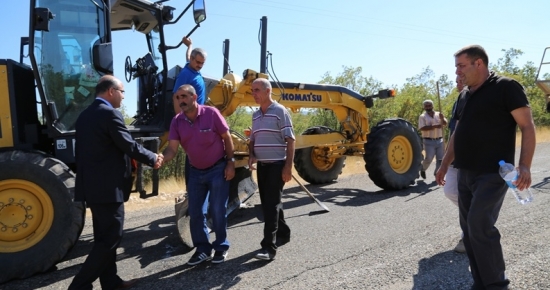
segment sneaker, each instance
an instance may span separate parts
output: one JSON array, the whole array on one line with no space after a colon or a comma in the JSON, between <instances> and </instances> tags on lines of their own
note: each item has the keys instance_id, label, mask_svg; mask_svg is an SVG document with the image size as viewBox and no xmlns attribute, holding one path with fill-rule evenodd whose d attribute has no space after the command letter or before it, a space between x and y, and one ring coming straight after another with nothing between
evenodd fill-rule
<instances>
[{"instance_id":1,"label":"sneaker","mask_svg":"<svg viewBox=\"0 0 550 290\"><path fill-rule=\"evenodd\" d=\"M265 249L263 249L255 255L256 260L257 259L270 261L275 259L275 253L270 253Z\"/></svg>"},{"instance_id":2,"label":"sneaker","mask_svg":"<svg viewBox=\"0 0 550 290\"><path fill-rule=\"evenodd\" d=\"M423 170L422 171L421 169L420 174L423 179L426 179L426 172Z\"/></svg>"},{"instance_id":3,"label":"sneaker","mask_svg":"<svg viewBox=\"0 0 550 290\"><path fill-rule=\"evenodd\" d=\"M214 256L211 262L216 264L224 262L228 254L228 251L226 250L224 251L215 251Z\"/></svg>"},{"instance_id":4,"label":"sneaker","mask_svg":"<svg viewBox=\"0 0 550 290\"><path fill-rule=\"evenodd\" d=\"M466 251L464 244L462 239L461 238L456 246L455 245L454 251L460 253L465 253Z\"/></svg>"},{"instance_id":5,"label":"sneaker","mask_svg":"<svg viewBox=\"0 0 550 290\"><path fill-rule=\"evenodd\" d=\"M208 260L212 259L211 253L210 255L208 255L205 253L196 251L187 263L189 265L196 265Z\"/></svg>"}]
</instances>

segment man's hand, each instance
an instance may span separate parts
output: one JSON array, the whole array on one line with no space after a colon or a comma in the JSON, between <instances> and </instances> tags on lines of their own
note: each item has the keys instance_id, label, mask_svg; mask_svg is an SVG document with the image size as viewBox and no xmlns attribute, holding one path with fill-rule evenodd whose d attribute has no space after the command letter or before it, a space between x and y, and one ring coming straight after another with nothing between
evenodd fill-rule
<instances>
[{"instance_id":1,"label":"man's hand","mask_svg":"<svg viewBox=\"0 0 550 290\"><path fill-rule=\"evenodd\" d=\"M248 163L249 169L250 171L255 170L256 170L256 166L254 165L257 161L257 159L253 156L249 156Z\"/></svg>"},{"instance_id":2,"label":"man's hand","mask_svg":"<svg viewBox=\"0 0 550 290\"><path fill-rule=\"evenodd\" d=\"M512 183L520 190L523 190L530 187L531 183L532 182L530 169L526 166L520 164L516 169L518 173L518 177L516 181Z\"/></svg>"},{"instance_id":3,"label":"man's hand","mask_svg":"<svg viewBox=\"0 0 550 290\"><path fill-rule=\"evenodd\" d=\"M191 38L185 37L182 39L182 43L188 47L190 47L192 45L192 41Z\"/></svg>"},{"instance_id":4,"label":"man's hand","mask_svg":"<svg viewBox=\"0 0 550 290\"><path fill-rule=\"evenodd\" d=\"M285 164L282 171L282 178L284 182L289 182L291 180L292 176L292 167Z\"/></svg>"},{"instance_id":5,"label":"man's hand","mask_svg":"<svg viewBox=\"0 0 550 290\"><path fill-rule=\"evenodd\" d=\"M225 180L229 181L230 180L234 178L235 174L235 166L234 162L228 161L224 171L224 176Z\"/></svg>"},{"instance_id":6,"label":"man's hand","mask_svg":"<svg viewBox=\"0 0 550 290\"><path fill-rule=\"evenodd\" d=\"M154 169L159 169L163 164L164 157L162 153L160 154L156 154L156 161L154 165Z\"/></svg>"},{"instance_id":7,"label":"man's hand","mask_svg":"<svg viewBox=\"0 0 550 290\"><path fill-rule=\"evenodd\" d=\"M439 168L436 173L436 181L438 185L443 186L444 186L446 182L445 180L445 176L448 170L448 166L444 166L443 163Z\"/></svg>"}]
</instances>

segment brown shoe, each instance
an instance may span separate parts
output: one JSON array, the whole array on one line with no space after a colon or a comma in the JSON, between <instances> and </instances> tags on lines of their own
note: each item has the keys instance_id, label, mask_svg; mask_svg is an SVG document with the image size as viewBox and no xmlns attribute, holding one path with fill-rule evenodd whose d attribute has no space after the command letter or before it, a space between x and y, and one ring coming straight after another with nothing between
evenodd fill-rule
<instances>
[{"instance_id":1,"label":"brown shoe","mask_svg":"<svg viewBox=\"0 0 550 290\"><path fill-rule=\"evenodd\" d=\"M138 279L131 279L133 280L123 281L122 281L116 289L128 289L134 286L138 281Z\"/></svg>"}]
</instances>

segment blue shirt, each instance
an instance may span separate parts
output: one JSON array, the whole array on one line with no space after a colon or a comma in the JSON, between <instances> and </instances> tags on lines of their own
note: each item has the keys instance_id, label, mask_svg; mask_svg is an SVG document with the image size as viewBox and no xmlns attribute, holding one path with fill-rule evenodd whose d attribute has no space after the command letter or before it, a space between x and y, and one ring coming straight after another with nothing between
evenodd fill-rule
<instances>
[{"instance_id":1,"label":"blue shirt","mask_svg":"<svg viewBox=\"0 0 550 290\"><path fill-rule=\"evenodd\" d=\"M96 97L96 99L100 100L110 107L113 108L114 108L108 101L100 97Z\"/></svg>"},{"instance_id":2,"label":"blue shirt","mask_svg":"<svg viewBox=\"0 0 550 290\"><path fill-rule=\"evenodd\" d=\"M205 94L205 85L204 80L200 72L193 69L189 67L189 63L187 63L177 76L174 88L173 89L173 94L178 90L180 86L187 84L191 85L196 90L197 96L197 104L204 105L206 99Z\"/></svg>"}]
</instances>

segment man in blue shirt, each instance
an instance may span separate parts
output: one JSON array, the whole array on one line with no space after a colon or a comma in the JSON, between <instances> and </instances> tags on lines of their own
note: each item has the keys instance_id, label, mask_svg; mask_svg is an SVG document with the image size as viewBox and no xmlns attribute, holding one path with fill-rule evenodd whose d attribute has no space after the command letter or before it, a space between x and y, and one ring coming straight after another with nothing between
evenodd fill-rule
<instances>
[{"instance_id":1,"label":"man in blue shirt","mask_svg":"<svg viewBox=\"0 0 550 290\"><path fill-rule=\"evenodd\" d=\"M199 48L192 49L192 42L190 38L185 38L181 41L188 47L186 57L187 62L178 75L173 90L174 95L182 85L189 84L194 88L197 94L197 103L202 105L206 102L205 89L205 82L200 72L206 60L207 54L203 49ZM179 106L174 106L175 112L177 115L180 111Z\"/></svg>"},{"instance_id":2,"label":"man in blue shirt","mask_svg":"<svg viewBox=\"0 0 550 290\"><path fill-rule=\"evenodd\" d=\"M186 57L187 62L178 75L173 90L173 98L174 110L176 115L181 112L180 102L177 100L176 93L182 85L190 85L195 89L197 97L196 102L200 105L204 105L206 100L205 91L205 82L200 72L206 60L207 54L203 49L199 48L192 49L192 42L190 38L185 37L181 40L187 46ZM186 185L189 181L190 163L186 153L185 161L184 174ZM206 216L207 213L207 201L203 205L203 211Z\"/></svg>"}]
</instances>

